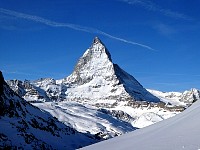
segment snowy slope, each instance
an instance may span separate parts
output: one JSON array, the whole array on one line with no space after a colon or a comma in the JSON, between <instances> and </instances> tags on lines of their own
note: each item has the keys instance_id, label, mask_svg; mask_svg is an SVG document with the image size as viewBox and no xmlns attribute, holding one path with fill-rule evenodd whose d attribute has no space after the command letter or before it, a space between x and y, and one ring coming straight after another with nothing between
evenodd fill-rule
<instances>
[{"instance_id":1,"label":"snowy slope","mask_svg":"<svg viewBox=\"0 0 200 150\"><path fill-rule=\"evenodd\" d=\"M64 101L62 102L55 102L35 103L31 103L35 106L50 113L54 117L58 118L58 120L75 129L80 132L85 133L89 132L89 133L94 135L101 134L100 138L101 137L105 139L113 137L127 133L136 129L137 128L142 128L147 126L158 122L171 117L179 113L178 111L174 111L166 110L162 108L158 107L152 107L152 108L144 106L140 106L139 108L134 108L130 106L127 106L127 103L121 102L116 105L118 106L108 107L106 105L103 107L97 107L92 104L88 103L87 104L73 101Z\"/></svg>"},{"instance_id":2,"label":"snowy slope","mask_svg":"<svg viewBox=\"0 0 200 150\"><path fill-rule=\"evenodd\" d=\"M122 150L126 149L127 150L131 149L144 150L184 150L182 149L191 150L199 150L200 148L200 132L199 128L200 124L200 102L199 100L196 102L190 107L183 112L171 118L158 123L148 127L134 131L130 133L102 142L83 148L85 150L100 150L104 149L115 150Z\"/></svg>"},{"instance_id":3,"label":"snowy slope","mask_svg":"<svg viewBox=\"0 0 200 150\"><path fill-rule=\"evenodd\" d=\"M45 110L49 112L60 121L73 128L79 131L80 132L85 133L89 132L89 133L94 135L98 135L103 138L106 139L127 133L136 129L130 123L116 118L104 111L99 110L86 105L81 105L80 103L74 102L61 102L57 103L53 102L47 102L45 103L33 103L33 104L41 109Z\"/></svg>"},{"instance_id":4,"label":"snowy slope","mask_svg":"<svg viewBox=\"0 0 200 150\"><path fill-rule=\"evenodd\" d=\"M27 102L23 99L17 94L13 92L4 80L1 71L0 73L0 149L4 148L11 149L72 149L79 148L85 145L89 145L90 144L98 141L95 137L89 134L83 134L78 132L72 128L63 124L56 119L52 117L49 113L42 111Z\"/></svg>"}]
</instances>

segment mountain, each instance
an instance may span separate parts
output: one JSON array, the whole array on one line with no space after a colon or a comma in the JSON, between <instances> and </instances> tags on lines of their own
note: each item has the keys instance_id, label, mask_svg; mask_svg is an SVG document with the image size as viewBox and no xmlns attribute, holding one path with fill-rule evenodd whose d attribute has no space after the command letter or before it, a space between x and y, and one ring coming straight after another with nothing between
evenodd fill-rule
<instances>
[{"instance_id":1,"label":"mountain","mask_svg":"<svg viewBox=\"0 0 200 150\"><path fill-rule=\"evenodd\" d=\"M200 95L198 90L187 91L184 94L175 92L173 93L168 93L152 90L147 90L132 76L123 70L116 64L112 63L111 54L99 38L95 37L92 44L78 61L71 75L63 79L57 80L50 78L42 78L35 81L27 81L11 80L7 81L8 85L17 93L27 101L44 111L48 112L66 125L82 133L86 134L88 133L96 137L106 139L124 134L140 128L142 128L174 116L184 110L196 100L200 99Z\"/></svg>"},{"instance_id":2,"label":"mountain","mask_svg":"<svg viewBox=\"0 0 200 150\"><path fill-rule=\"evenodd\" d=\"M0 125L1 123L0 132L0 149L60 149L74 149L82 147L98 141L100 141L94 138L96 137L89 134L83 134L78 132L71 127L67 126L60 122L55 118L54 118L48 113L39 109L27 102L23 99L17 94L13 91L10 88L4 80L2 73L0 71Z\"/></svg>"},{"instance_id":3,"label":"mountain","mask_svg":"<svg viewBox=\"0 0 200 150\"><path fill-rule=\"evenodd\" d=\"M97 36L95 38L90 48L86 50L86 51L77 63L73 72L70 76L63 80L63 83L68 84L70 88L68 94L69 98L73 98L79 97L83 99L116 99L120 101L122 100L131 99L136 101L140 101L159 102L160 100L156 97L151 94L132 76L120 68L117 64L113 64L110 53Z\"/></svg>"},{"instance_id":4,"label":"mountain","mask_svg":"<svg viewBox=\"0 0 200 150\"><path fill-rule=\"evenodd\" d=\"M199 128L200 124L200 100L198 100L187 109L183 112L173 117L145 128L137 130L133 132L108 140L83 148L82 150L100 150L104 149L115 150L115 149L120 150L128 149L145 150L184 150L182 149L191 150L199 150L200 148L200 132Z\"/></svg>"}]
</instances>

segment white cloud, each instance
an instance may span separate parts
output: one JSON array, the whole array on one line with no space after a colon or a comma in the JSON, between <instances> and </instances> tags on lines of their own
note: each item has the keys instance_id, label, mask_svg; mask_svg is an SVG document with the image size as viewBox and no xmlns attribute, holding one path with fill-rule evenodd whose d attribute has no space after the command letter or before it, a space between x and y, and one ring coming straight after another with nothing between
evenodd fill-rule
<instances>
[{"instance_id":1,"label":"white cloud","mask_svg":"<svg viewBox=\"0 0 200 150\"><path fill-rule=\"evenodd\" d=\"M113 39L126 43L139 46L147 49L152 51L156 51L154 49L147 45L146 45L132 41L128 40L118 37L114 36L100 30L94 28L82 26L80 25L65 23L61 23L49 20L38 16L30 15L14 11L2 8L0 8L0 13L15 17L24 19L40 23L53 27L61 27L70 28L76 30L90 33L94 33L102 35L107 37Z\"/></svg>"}]
</instances>

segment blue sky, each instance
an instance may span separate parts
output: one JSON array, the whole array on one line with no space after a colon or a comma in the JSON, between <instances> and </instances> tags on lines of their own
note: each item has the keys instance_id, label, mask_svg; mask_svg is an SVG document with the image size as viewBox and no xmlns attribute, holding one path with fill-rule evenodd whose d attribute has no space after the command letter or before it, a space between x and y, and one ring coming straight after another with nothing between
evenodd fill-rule
<instances>
[{"instance_id":1,"label":"blue sky","mask_svg":"<svg viewBox=\"0 0 200 150\"><path fill-rule=\"evenodd\" d=\"M200 0L195 0L191 1L185 0L97 0L17 0L0 0L0 68L3 72L5 79L25 79L34 80L43 77L50 77L58 79L68 76L73 70L74 66L79 58L91 44L94 37L97 36L102 40L112 55L113 62L118 64L126 71L135 77L144 87L154 89L165 91L183 91L192 88L196 88L200 89L200 71L199 67L200 61L200 48L199 44L200 34L200 8Z\"/></svg>"}]
</instances>

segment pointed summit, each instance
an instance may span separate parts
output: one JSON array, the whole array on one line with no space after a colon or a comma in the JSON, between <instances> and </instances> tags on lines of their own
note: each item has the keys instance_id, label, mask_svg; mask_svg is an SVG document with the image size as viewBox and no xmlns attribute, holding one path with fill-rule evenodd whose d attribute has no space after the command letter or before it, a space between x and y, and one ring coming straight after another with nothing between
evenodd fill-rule
<instances>
[{"instance_id":1,"label":"pointed summit","mask_svg":"<svg viewBox=\"0 0 200 150\"><path fill-rule=\"evenodd\" d=\"M93 44L101 43L101 40L97 37L95 37L93 41Z\"/></svg>"}]
</instances>

